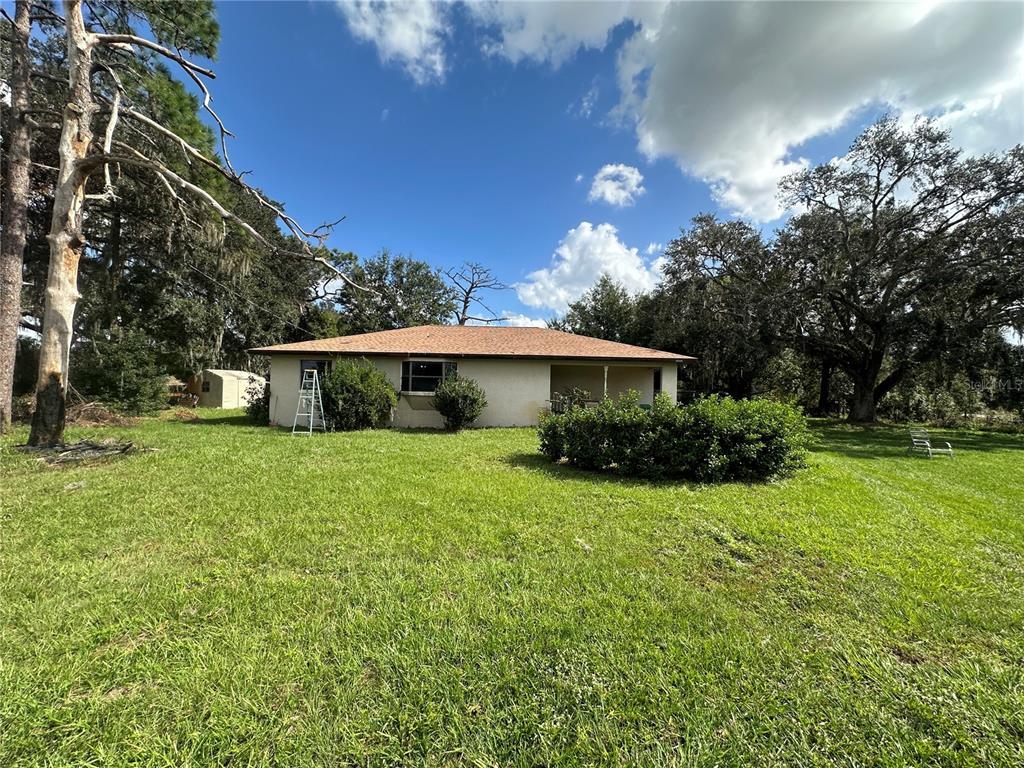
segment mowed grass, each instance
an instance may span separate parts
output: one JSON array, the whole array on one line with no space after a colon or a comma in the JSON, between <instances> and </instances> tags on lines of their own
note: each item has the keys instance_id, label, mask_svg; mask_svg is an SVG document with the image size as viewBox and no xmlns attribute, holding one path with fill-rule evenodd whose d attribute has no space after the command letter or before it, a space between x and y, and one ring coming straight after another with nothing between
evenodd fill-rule
<instances>
[{"instance_id":1,"label":"mowed grass","mask_svg":"<svg viewBox=\"0 0 1024 768\"><path fill-rule=\"evenodd\" d=\"M150 419L131 429L71 430L70 437L117 435L157 450L98 466L50 469L11 449L26 433L5 440L0 458L0 764L94 765L1024 765L1024 437L946 433L959 451L954 461L907 456L903 430L817 425L820 443L799 475L771 484L707 487L627 481L550 466L539 455L533 430L479 430L455 435L393 431L299 437L249 425L238 415L205 411L197 424Z\"/></svg>"}]
</instances>

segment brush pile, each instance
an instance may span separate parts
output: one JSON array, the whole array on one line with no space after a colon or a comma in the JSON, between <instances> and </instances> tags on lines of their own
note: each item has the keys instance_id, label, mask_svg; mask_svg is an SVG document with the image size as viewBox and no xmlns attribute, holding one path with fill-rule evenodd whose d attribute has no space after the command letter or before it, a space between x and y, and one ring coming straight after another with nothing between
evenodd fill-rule
<instances>
[{"instance_id":1,"label":"brush pile","mask_svg":"<svg viewBox=\"0 0 1024 768\"><path fill-rule=\"evenodd\" d=\"M21 450L30 453L40 453L39 461L53 466L77 463L102 461L140 451L132 442L120 442L113 438L109 438L102 441L82 440L69 444L60 444L52 446L21 446Z\"/></svg>"}]
</instances>

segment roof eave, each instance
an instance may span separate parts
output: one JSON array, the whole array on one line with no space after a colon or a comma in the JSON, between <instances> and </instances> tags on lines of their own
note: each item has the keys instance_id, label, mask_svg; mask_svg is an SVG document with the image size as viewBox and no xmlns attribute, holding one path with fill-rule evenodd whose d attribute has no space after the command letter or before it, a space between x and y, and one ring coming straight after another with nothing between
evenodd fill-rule
<instances>
[{"instance_id":1,"label":"roof eave","mask_svg":"<svg viewBox=\"0 0 1024 768\"><path fill-rule=\"evenodd\" d=\"M378 351L322 350L285 350L269 348L251 348L246 351L252 354L271 356L276 355L311 355L365 357L432 357L474 359L524 359L547 360L574 360L604 362L641 362L684 363L696 361L696 357L681 355L658 357L639 356L635 357L621 357L563 355L550 355L506 353L447 353L414 351L400 352Z\"/></svg>"}]
</instances>

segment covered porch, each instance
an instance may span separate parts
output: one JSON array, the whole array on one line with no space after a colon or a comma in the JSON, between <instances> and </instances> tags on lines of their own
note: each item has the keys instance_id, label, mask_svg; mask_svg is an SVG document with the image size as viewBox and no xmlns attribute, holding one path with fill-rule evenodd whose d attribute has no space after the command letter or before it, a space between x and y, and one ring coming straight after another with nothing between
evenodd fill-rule
<instances>
[{"instance_id":1,"label":"covered porch","mask_svg":"<svg viewBox=\"0 0 1024 768\"><path fill-rule=\"evenodd\" d=\"M557 411L564 402L566 394L573 391L586 392L584 399L588 405L597 403L606 397L616 399L630 390L635 390L639 395L641 405L651 405L656 394L662 390L663 367L638 364L619 364L562 363L550 365L550 401L552 409Z\"/></svg>"}]
</instances>

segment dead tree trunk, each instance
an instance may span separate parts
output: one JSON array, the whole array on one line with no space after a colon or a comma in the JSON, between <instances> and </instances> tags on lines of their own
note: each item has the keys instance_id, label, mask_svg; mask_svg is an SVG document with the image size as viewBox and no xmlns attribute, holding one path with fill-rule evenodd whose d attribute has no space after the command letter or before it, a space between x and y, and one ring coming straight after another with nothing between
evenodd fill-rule
<instances>
[{"instance_id":1,"label":"dead tree trunk","mask_svg":"<svg viewBox=\"0 0 1024 768\"><path fill-rule=\"evenodd\" d=\"M92 141L92 119L96 109L91 90L93 35L85 29L79 0L64 0L69 74L69 91L58 148L60 163L55 189L51 229L48 235L50 254L44 309L36 395L36 404L29 441L30 445L58 444L63 438L68 367L73 335L73 318L79 295L77 284L79 262L84 242L82 231L86 182L89 174L83 163Z\"/></svg>"},{"instance_id":2,"label":"dead tree trunk","mask_svg":"<svg viewBox=\"0 0 1024 768\"><path fill-rule=\"evenodd\" d=\"M144 169L154 175L178 206L184 202L177 189L218 213L225 225L234 224L271 252L319 264L354 287L362 289L319 251L337 222L322 225L309 232L236 173L227 158L226 137L231 135L209 103L211 96L201 77L213 78L215 73L186 59L179 53L161 44L127 32L94 33L85 28L80 0L64 0L69 76L69 92L58 149L60 161L55 189L51 229L49 235L50 257L42 327L42 338L36 394L37 399L29 445L46 445L62 442L74 314L79 295L77 284L79 260L85 243L82 232L86 186L91 171L104 171L104 198L113 199L114 187L110 171L111 165ZM112 98L103 100L109 104L109 117L101 141L90 154L93 141L92 120L99 107L92 93L93 53L96 48L116 49L127 58L145 52L178 64L204 94L203 107L219 126L224 167L153 118L123 103L124 92L117 69L131 65L98 62L96 72L106 72L116 89ZM121 115L169 137L192 160L196 160L220 174L280 220L299 243L299 250L280 248L241 217L224 207L210 192L175 173L155 157L150 157L129 144L113 139Z\"/></svg>"},{"instance_id":3,"label":"dead tree trunk","mask_svg":"<svg viewBox=\"0 0 1024 768\"><path fill-rule=\"evenodd\" d=\"M18 331L20 325L22 276L28 224L27 212L30 186L29 173L31 158L31 131L28 113L30 106L30 64L29 43L31 31L30 4L27 0L16 0L11 49L12 67L10 82L11 114L3 214L3 231L0 240L0 434L10 429L13 394L13 383Z\"/></svg>"}]
</instances>

